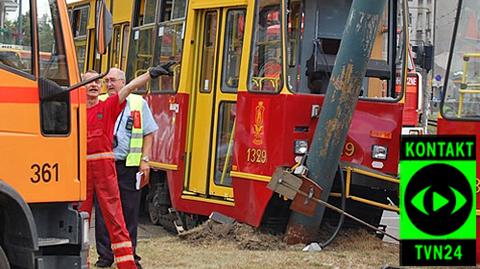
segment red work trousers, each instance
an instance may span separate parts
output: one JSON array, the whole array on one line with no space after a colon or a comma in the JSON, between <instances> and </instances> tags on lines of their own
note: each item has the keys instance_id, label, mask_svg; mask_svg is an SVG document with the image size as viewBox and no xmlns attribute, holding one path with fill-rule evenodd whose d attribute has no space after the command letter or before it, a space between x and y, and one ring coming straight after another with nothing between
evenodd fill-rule
<instances>
[{"instance_id":1,"label":"red work trousers","mask_svg":"<svg viewBox=\"0 0 480 269\"><path fill-rule=\"evenodd\" d=\"M96 194L96 198L100 207L112 245L111 246L118 269L136 269L133 254L131 240L124 220L121 203L114 161L113 157L106 159L87 160L87 198L80 207L80 211L88 212L90 217L92 209L94 192Z\"/></svg>"}]
</instances>

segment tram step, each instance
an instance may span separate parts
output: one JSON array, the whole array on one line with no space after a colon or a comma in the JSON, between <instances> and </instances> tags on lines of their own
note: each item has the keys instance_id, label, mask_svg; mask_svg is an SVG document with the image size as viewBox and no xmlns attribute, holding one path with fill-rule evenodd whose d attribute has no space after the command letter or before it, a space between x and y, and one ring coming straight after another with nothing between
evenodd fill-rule
<instances>
[{"instance_id":1,"label":"tram step","mask_svg":"<svg viewBox=\"0 0 480 269\"><path fill-rule=\"evenodd\" d=\"M232 218L222 214L218 212L212 212L208 218L218 223L232 225L235 221L236 220Z\"/></svg>"},{"instance_id":2,"label":"tram step","mask_svg":"<svg viewBox=\"0 0 480 269\"><path fill-rule=\"evenodd\" d=\"M39 245L40 247L51 246L67 244L70 242L69 239L63 238L57 238L50 237L46 238L39 238Z\"/></svg>"}]
</instances>

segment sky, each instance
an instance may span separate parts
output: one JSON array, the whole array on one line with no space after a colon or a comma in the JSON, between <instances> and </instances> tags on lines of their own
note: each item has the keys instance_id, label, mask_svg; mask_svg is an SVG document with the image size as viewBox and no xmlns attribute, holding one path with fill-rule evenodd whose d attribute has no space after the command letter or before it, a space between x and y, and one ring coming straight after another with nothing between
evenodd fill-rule
<instances>
[{"instance_id":1,"label":"sky","mask_svg":"<svg viewBox=\"0 0 480 269\"><path fill-rule=\"evenodd\" d=\"M49 6L45 4L44 5L40 4L41 5L37 5L39 17L42 17L42 15L47 13L50 14L49 10ZM19 4L20 2L22 6L22 14L26 14L26 10L27 12L29 10L30 2L27 0L18 0ZM9 20L17 20L18 12L17 14L18 10L17 11L8 13L6 19ZM49 0L38 0L40 3L44 3Z\"/></svg>"}]
</instances>

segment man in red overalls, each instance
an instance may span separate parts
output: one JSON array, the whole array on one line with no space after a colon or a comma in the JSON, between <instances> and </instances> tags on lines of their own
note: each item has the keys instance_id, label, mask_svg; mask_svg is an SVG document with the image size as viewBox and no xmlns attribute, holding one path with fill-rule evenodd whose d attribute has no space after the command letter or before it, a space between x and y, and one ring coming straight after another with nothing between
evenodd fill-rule
<instances>
[{"instance_id":1,"label":"man in red overalls","mask_svg":"<svg viewBox=\"0 0 480 269\"><path fill-rule=\"evenodd\" d=\"M100 82L97 80L90 83L85 86L87 90L87 199L81 204L80 211L88 212L91 216L94 192L100 206L111 241L116 264L119 269L136 269L133 254L131 241L125 223L122 210L112 147L114 126L117 118L125 106L125 100L128 95L136 89L144 86L150 79L154 79L162 75L173 75L168 66L165 65L152 68L146 73L136 78L122 88L117 94L108 98L103 102L98 99L101 87ZM92 78L99 74L94 71L87 71L83 78L84 80Z\"/></svg>"}]
</instances>

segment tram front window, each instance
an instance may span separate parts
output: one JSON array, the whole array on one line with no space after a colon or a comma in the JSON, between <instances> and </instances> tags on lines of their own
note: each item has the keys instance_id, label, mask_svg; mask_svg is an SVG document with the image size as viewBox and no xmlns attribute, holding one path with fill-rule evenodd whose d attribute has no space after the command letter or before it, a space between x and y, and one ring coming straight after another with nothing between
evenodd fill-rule
<instances>
[{"instance_id":1,"label":"tram front window","mask_svg":"<svg viewBox=\"0 0 480 269\"><path fill-rule=\"evenodd\" d=\"M349 13L352 0L338 0L334 1L326 0L286 0L287 15L285 23L287 27L286 39L286 68L287 72L285 80L290 91L300 93L325 94L339 48ZM395 75L400 76L404 57L403 49L406 43L401 40L405 38L404 34L402 1L389 1L389 5L397 5L398 14L389 14L390 7L387 5L380 20L365 78L362 85L361 97L380 98L388 98L393 100L398 94L395 90Z\"/></svg>"},{"instance_id":2,"label":"tram front window","mask_svg":"<svg viewBox=\"0 0 480 269\"><path fill-rule=\"evenodd\" d=\"M282 63L281 24L281 4L280 0L261 0L257 3L254 34L255 32L252 54L252 61L250 65L250 72L249 87L251 91L276 93L282 88Z\"/></svg>"},{"instance_id":3,"label":"tram front window","mask_svg":"<svg viewBox=\"0 0 480 269\"><path fill-rule=\"evenodd\" d=\"M464 0L461 7L460 14L456 22L458 26L456 36L453 36L454 40L454 48L450 55L451 59L448 72L448 79L446 82L444 101L442 108L442 113L446 118L457 119L480 119L480 32L478 27L480 16L480 2L475 0Z\"/></svg>"}]
</instances>

